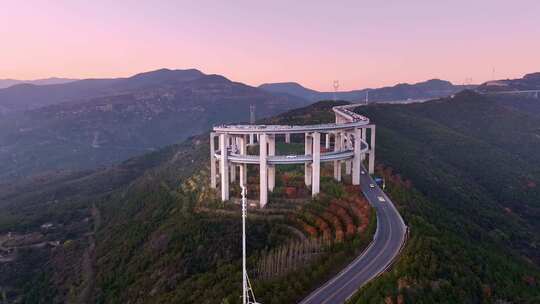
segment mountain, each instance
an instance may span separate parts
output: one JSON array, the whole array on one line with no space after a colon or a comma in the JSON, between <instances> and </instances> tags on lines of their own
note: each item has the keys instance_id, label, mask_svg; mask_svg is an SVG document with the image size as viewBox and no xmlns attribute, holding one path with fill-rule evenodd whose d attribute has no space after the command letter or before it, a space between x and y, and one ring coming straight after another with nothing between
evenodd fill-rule
<instances>
[{"instance_id":1,"label":"mountain","mask_svg":"<svg viewBox=\"0 0 540 304\"><path fill-rule=\"evenodd\" d=\"M399 208L412 230L406 249L393 270L364 288L351 303L385 302L390 303L536 303L540 298L538 291L540 256L538 235L540 219L540 173L539 142L540 118L491 98L466 91L453 97L421 104L399 105L379 105L360 108L356 111L367 115L377 124L377 154L380 174L391 181L387 187L392 199L399 202Z\"/></svg>"},{"instance_id":2,"label":"mountain","mask_svg":"<svg viewBox=\"0 0 540 304\"><path fill-rule=\"evenodd\" d=\"M0 89L6 88L14 85L21 84L46 85L57 84L61 84L76 81L77 79L66 78L50 77L50 78L32 80L28 80L6 79L0 79Z\"/></svg>"},{"instance_id":3,"label":"mountain","mask_svg":"<svg viewBox=\"0 0 540 304\"><path fill-rule=\"evenodd\" d=\"M385 101L415 99L427 99L448 96L453 94L466 88L472 88L475 86L468 86L454 85L447 81L436 79L426 81L413 84L408 84L404 83L389 87L357 90L341 92L320 92L306 88L297 83L292 82L276 83L269 83L260 85L259 88L274 93L284 93L313 101L337 99L342 100L346 100L354 102L365 101L369 93L369 101Z\"/></svg>"},{"instance_id":4,"label":"mountain","mask_svg":"<svg viewBox=\"0 0 540 304\"><path fill-rule=\"evenodd\" d=\"M47 85L21 84L4 89L0 89L0 114L7 113L18 112L40 108L45 106L67 102L82 101L98 97L118 95L144 89L153 86L158 85L162 82L169 85L178 82L193 80L205 75L196 69L178 70L160 69L160 70L139 74L126 78L96 79L87 79L75 81L67 83Z\"/></svg>"},{"instance_id":5,"label":"mountain","mask_svg":"<svg viewBox=\"0 0 540 304\"><path fill-rule=\"evenodd\" d=\"M315 101L322 100L326 98L321 98L321 94L325 94L311 89L306 88L299 84L295 82L283 82L281 83L270 83L260 84L259 88L269 92L276 93L284 93L303 98L308 100Z\"/></svg>"},{"instance_id":6,"label":"mountain","mask_svg":"<svg viewBox=\"0 0 540 304\"><path fill-rule=\"evenodd\" d=\"M0 187L0 294L7 303L18 301L29 303L126 303L134 301L144 303L238 303L240 275L240 209L236 203L223 204L208 186L208 166L209 147L208 134L191 138L180 144L167 147L129 160L114 166L93 171L53 173ZM251 276L258 298L265 302L294 303L370 244L376 225L373 212L359 194L358 188L335 183L328 172L321 182L321 189L328 194L313 199L303 183L302 168L298 167L288 174L289 188L279 180L273 195L275 208L263 210L250 209L248 243L250 268L260 272ZM330 104L318 104L313 110L327 117L331 117ZM253 176L249 181L251 192L258 180ZM352 204L359 206L361 210L346 207ZM256 260L267 260L256 267ZM286 249L291 254L286 257L282 254Z\"/></svg>"},{"instance_id":7,"label":"mountain","mask_svg":"<svg viewBox=\"0 0 540 304\"><path fill-rule=\"evenodd\" d=\"M77 173L57 173L0 188L0 245L8 230L19 240L7 245L20 247L16 261L0 263L0 293L10 301L16 299L29 303L120 303L238 303L241 278L239 207L234 204L222 204L208 187L208 137L204 135L129 160L109 168ZM538 242L540 166L538 153L532 155L528 149L537 149L540 118L473 92L464 92L453 97L426 103L400 105L376 104L358 108L356 112L368 115L377 125L377 175L385 178L386 189L410 228L408 240L398 260L388 271L361 289L349 302L356 303L536 303L540 298L540 278ZM255 293L262 303L296 303L303 295L341 267L358 253L347 248L362 248L367 244L358 240L339 244L319 260L303 263L296 271L268 279L255 276L257 261L267 261L274 249L288 259L292 258L282 245L297 235L287 228L293 215L308 223L321 222L331 232L342 229L327 207L355 190L322 178L322 193L330 197L306 201L301 205L284 199L283 179L278 179L274 201L266 211L249 210L248 265ZM331 107L344 103L324 101L263 120L274 123L332 122ZM302 190L303 177L300 171L286 176L287 184ZM44 223L52 223L54 228L42 228ZM512 144L517 135L521 145ZM45 240L51 244L38 247ZM292 226L301 231L302 226Z\"/></svg>"},{"instance_id":8,"label":"mountain","mask_svg":"<svg viewBox=\"0 0 540 304\"><path fill-rule=\"evenodd\" d=\"M478 91L487 93L491 92L510 91L535 90L540 90L540 72L523 75L524 77L517 79L509 79L489 81L481 85L477 89Z\"/></svg>"},{"instance_id":9,"label":"mountain","mask_svg":"<svg viewBox=\"0 0 540 304\"><path fill-rule=\"evenodd\" d=\"M181 141L192 135L206 131L211 125L233 121L246 121L249 117L249 105L256 105L256 116L263 117L276 114L309 103L302 99L288 95L274 95L259 89L235 82L218 75L206 75L196 70L160 70L141 74L125 79L95 80L83 80L61 85L42 86L20 85L0 91L0 95L18 90L19 101L25 98L42 107L5 115L0 121L0 179L4 179L58 169L74 170L95 168L99 166L107 165ZM77 100L71 100L72 96L78 96ZM31 96L40 96L34 100Z\"/></svg>"}]
</instances>

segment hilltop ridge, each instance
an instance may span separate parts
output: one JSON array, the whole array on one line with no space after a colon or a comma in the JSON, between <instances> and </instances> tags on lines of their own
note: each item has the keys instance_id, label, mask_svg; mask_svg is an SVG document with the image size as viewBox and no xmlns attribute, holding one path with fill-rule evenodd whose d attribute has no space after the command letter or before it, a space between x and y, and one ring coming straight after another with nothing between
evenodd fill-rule
<instances>
[{"instance_id":1,"label":"hilltop ridge","mask_svg":"<svg viewBox=\"0 0 540 304\"><path fill-rule=\"evenodd\" d=\"M141 73L125 78L116 78L88 79L76 80L65 83L59 83L44 85L38 85L26 83L17 85L4 89L0 89L0 114L4 113L18 112L26 110L31 110L50 105L83 100L110 95L119 95L134 90L140 90L146 87L176 82L189 81L202 77L204 74L198 70L194 69L178 70L160 69L158 70Z\"/></svg>"},{"instance_id":2,"label":"hilltop ridge","mask_svg":"<svg viewBox=\"0 0 540 304\"><path fill-rule=\"evenodd\" d=\"M7 88L15 85L22 84L45 85L66 83L76 81L79 79L66 78L56 77L50 77L48 78L38 79L32 80L6 79L0 79L0 89Z\"/></svg>"},{"instance_id":3,"label":"hilltop ridge","mask_svg":"<svg viewBox=\"0 0 540 304\"><path fill-rule=\"evenodd\" d=\"M260 85L259 88L275 93L284 93L296 96L313 101L337 99L355 102L364 101L369 93L370 102L396 100L435 98L447 96L455 93L465 88L473 88L474 86L465 86L455 85L448 81L437 79L431 79L426 81L411 84L405 83L400 83L392 86L377 88L369 88L349 91L327 92L322 92L307 88L298 83L294 82L268 83Z\"/></svg>"},{"instance_id":4,"label":"hilltop ridge","mask_svg":"<svg viewBox=\"0 0 540 304\"><path fill-rule=\"evenodd\" d=\"M488 92L509 91L532 90L540 90L540 72L535 73L530 73L525 75L521 78L513 79L507 79L495 80L489 81L480 85L477 89L482 92Z\"/></svg>"}]
</instances>

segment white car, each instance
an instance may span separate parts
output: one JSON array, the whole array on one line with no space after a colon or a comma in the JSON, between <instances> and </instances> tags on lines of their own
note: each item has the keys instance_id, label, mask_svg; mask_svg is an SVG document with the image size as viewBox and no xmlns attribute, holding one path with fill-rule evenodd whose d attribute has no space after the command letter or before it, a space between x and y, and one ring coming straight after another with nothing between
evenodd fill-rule
<instances>
[{"instance_id":1,"label":"white car","mask_svg":"<svg viewBox=\"0 0 540 304\"><path fill-rule=\"evenodd\" d=\"M361 174L364 175L367 173L365 171L361 171Z\"/></svg>"},{"instance_id":2,"label":"white car","mask_svg":"<svg viewBox=\"0 0 540 304\"><path fill-rule=\"evenodd\" d=\"M288 159L292 159L296 158L296 155L287 155L286 158Z\"/></svg>"},{"instance_id":3,"label":"white car","mask_svg":"<svg viewBox=\"0 0 540 304\"><path fill-rule=\"evenodd\" d=\"M380 202L385 202L385 201L384 197L380 196L378 196L379 203Z\"/></svg>"},{"instance_id":4,"label":"white car","mask_svg":"<svg viewBox=\"0 0 540 304\"><path fill-rule=\"evenodd\" d=\"M369 187L371 188L375 188L375 185L374 184L370 184Z\"/></svg>"}]
</instances>

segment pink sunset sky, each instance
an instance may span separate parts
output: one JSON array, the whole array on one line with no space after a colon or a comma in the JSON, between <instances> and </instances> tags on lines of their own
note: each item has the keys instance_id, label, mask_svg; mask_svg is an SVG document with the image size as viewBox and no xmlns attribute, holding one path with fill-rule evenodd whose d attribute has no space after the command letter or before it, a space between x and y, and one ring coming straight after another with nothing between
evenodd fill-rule
<instances>
[{"instance_id":1,"label":"pink sunset sky","mask_svg":"<svg viewBox=\"0 0 540 304\"><path fill-rule=\"evenodd\" d=\"M255 85L267 82L295 81L317 90L332 90L332 81L339 78L342 90L391 85L401 82L416 82L439 77L459 84L471 77L475 83L490 80L495 68L495 78L514 78L530 72L540 71L540 0L498 1L455 0L451 1L359 1L178 1L32 0L20 1L2 0L0 11L0 78L33 79L53 76L78 78L119 77L160 68L197 68L206 73L221 74L233 80Z\"/></svg>"}]
</instances>

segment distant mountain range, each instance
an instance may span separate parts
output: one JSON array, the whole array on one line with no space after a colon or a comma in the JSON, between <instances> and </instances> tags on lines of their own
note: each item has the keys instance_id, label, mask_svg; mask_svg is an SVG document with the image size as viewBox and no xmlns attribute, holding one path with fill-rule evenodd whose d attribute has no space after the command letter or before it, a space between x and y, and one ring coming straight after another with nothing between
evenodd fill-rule
<instances>
[{"instance_id":1,"label":"distant mountain range","mask_svg":"<svg viewBox=\"0 0 540 304\"><path fill-rule=\"evenodd\" d=\"M478 91L483 92L511 91L530 90L540 90L540 71L535 73L526 74L523 78L513 79L507 79L501 80L489 81L481 85L477 89Z\"/></svg>"},{"instance_id":2,"label":"distant mountain range","mask_svg":"<svg viewBox=\"0 0 540 304\"><path fill-rule=\"evenodd\" d=\"M286 94L276 95L257 88L229 80L220 75L207 75L195 69L183 70L172 70L162 69L125 78L80 80L64 84L38 86L23 84L0 90L0 105L4 110L4 115L0 119L0 179L20 176L58 169L83 169L112 164L163 146L182 141L190 136L207 131L212 125L227 122L247 121L249 117L249 105L256 105L257 117L264 117L309 104L306 100Z\"/></svg>"},{"instance_id":3,"label":"distant mountain range","mask_svg":"<svg viewBox=\"0 0 540 304\"><path fill-rule=\"evenodd\" d=\"M205 132L214 124L247 121L249 117L249 105L256 105L257 117L266 117L309 104L317 100L334 99L334 92L318 92L293 83L264 84L258 88L232 81L220 75L208 75L196 69L177 70L161 69L124 78L75 80L67 83L45 85L19 84L0 90L0 180L30 175L58 169L78 170L113 164L139 154L181 141L193 135ZM415 99L427 99L450 95L469 87L456 85L446 81L436 79L413 84L399 84L394 86L337 93L337 98L352 101L364 101L368 93L370 102ZM526 75L523 79L499 81L497 85L487 83L480 86L478 90L506 88L521 89L540 88L540 77L537 73Z\"/></svg>"},{"instance_id":4,"label":"distant mountain range","mask_svg":"<svg viewBox=\"0 0 540 304\"><path fill-rule=\"evenodd\" d=\"M312 101L327 100L331 99L346 100L354 102L365 101L366 97L370 102L395 100L418 99L425 99L443 97L453 94L466 88L474 88L474 86L455 85L447 81L436 79L426 81L413 84L404 83L393 86L371 89L364 89L341 92L321 92L307 88L295 82L269 83L260 85L259 88L274 93L284 93L303 98Z\"/></svg>"},{"instance_id":5,"label":"distant mountain range","mask_svg":"<svg viewBox=\"0 0 540 304\"><path fill-rule=\"evenodd\" d=\"M75 81L78 79L62 78L53 77L49 78L32 80L28 80L6 79L0 79L0 89L10 87L14 85L21 84L45 85L57 84L61 84Z\"/></svg>"},{"instance_id":6,"label":"distant mountain range","mask_svg":"<svg viewBox=\"0 0 540 304\"><path fill-rule=\"evenodd\" d=\"M143 73L127 78L89 79L74 81L68 83L49 85L20 84L4 89L0 90L0 113L5 113L36 109L44 106L66 102L83 101L98 97L117 95L149 89L153 86L168 85L173 85L180 82L201 78L204 74L196 69L180 70L176 70L161 69L148 73Z\"/></svg>"}]
</instances>

